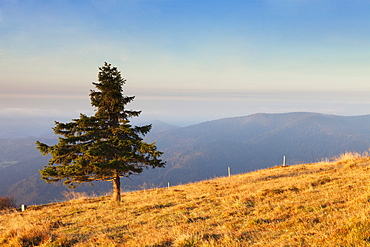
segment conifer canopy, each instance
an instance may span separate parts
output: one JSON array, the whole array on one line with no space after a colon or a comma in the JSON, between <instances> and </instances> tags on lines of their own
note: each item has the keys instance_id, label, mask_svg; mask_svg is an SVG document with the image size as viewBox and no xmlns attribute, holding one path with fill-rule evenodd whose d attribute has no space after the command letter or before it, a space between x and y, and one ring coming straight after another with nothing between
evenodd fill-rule
<instances>
[{"instance_id":1,"label":"conifer canopy","mask_svg":"<svg viewBox=\"0 0 370 247\"><path fill-rule=\"evenodd\" d=\"M130 124L129 118L139 116L141 111L126 110L125 106L134 100L134 96L124 96L123 87L126 81L116 67L112 67L111 64L105 63L103 67L99 68L98 82L93 84L97 89L89 91L91 103L96 109L94 116L88 116L81 113L79 118L66 123L55 122L54 133L59 136L59 142L52 146L36 141L37 149L44 155L51 154L51 158L48 163L40 172L41 176L47 183L61 181L66 185L73 188L78 184L100 180L113 181L113 201L120 201L120 177L128 177L135 174L140 174L144 169L160 167L164 167L165 162L160 159L162 152L158 151L154 143L145 143L142 138L150 131L152 125L134 126Z\"/></svg>"}]
</instances>

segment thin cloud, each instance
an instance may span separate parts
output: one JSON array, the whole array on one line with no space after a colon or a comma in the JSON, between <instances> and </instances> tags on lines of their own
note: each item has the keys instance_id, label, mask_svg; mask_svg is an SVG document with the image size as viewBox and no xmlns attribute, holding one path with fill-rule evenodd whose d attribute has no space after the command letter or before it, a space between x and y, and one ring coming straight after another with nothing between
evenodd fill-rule
<instances>
[{"instance_id":1,"label":"thin cloud","mask_svg":"<svg viewBox=\"0 0 370 247\"><path fill-rule=\"evenodd\" d=\"M94 114L92 110L88 111L82 111L76 110L67 112L53 109L30 108L4 108L0 110L0 117L2 120L13 119L53 119L49 121L69 121L72 119L78 118L80 113L90 115Z\"/></svg>"},{"instance_id":2,"label":"thin cloud","mask_svg":"<svg viewBox=\"0 0 370 247\"><path fill-rule=\"evenodd\" d=\"M42 117L42 118L46 117L59 116L61 115L61 112L56 110L48 110L36 108L3 108L5 109L0 109L0 116L2 119L7 118L11 118L9 119L16 118L26 118L30 117L35 118Z\"/></svg>"},{"instance_id":3,"label":"thin cloud","mask_svg":"<svg viewBox=\"0 0 370 247\"><path fill-rule=\"evenodd\" d=\"M28 94L18 93L15 93L11 94L0 94L0 97L5 98L35 98L39 99L41 98L54 99L56 98L61 99L82 99L86 98L86 95L68 94Z\"/></svg>"}]
</instances>

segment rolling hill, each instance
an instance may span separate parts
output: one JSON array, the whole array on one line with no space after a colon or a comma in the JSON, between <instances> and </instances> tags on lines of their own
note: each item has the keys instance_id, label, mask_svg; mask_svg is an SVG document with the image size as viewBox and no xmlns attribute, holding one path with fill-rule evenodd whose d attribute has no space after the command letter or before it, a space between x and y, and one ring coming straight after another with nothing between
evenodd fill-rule
<instances>
[{"instance_id":1,"label":"rolling hill","mask_svg":"<svg viewBox=\"0 0 370 247\"><path fill-rule=\"evenodd\" d=\"M228 118L206 122L199 124L167 131L148 137L148 141L156 141L158 148L166 152L164 156L168 163L165 171L158 170L154 172L160 173L161 180L152 180L155 185L162 181L178 182L185 183L225 175L229 166L233 173L243 173L282 164L282 157L286 156L289 165L316 162L322 159L330 158L345 152L363 152L368 150L370 146L370 115L349 117L319 114L315 113L285 113L283 114L256 114L242 117ZM151 181L143 173L146 181Z\"/></svg>"},{"instance_id":2,"label":"rolling hill","mask_svg":"<svg viewBox=\"0 0 370 247\"><path fill-rule=\"evenodd\" d=\"M3 211L0 215L0 246L85 246L170 247L199 246L217 247L232 246L262 246L266 247L285 246L370 246L370 193L369 182L370 158L354 154L346 154L329 163L320 163L270 168L249 173L167 188L137 191L123 194L121 204L112 203L109 196L87 197L83 194L70 194L74 200L30 207L25 212Z\"/></svg>"},{"instance_id":3,"label":"rolling hill","mask_svg":"<svg viewBox=\"0 0 370 247\"><path fill-rule=\"evenodd\" d=\"M283 114L255 114L248 116L221 119L184 127L177 127L158 122L153 122L153 131L144 139L149 142L155 141L158 149L164 152L163 158L168 162L166 168L145 171L139 176L133 176L132 180L122 179L122 186L125 191L167 186L168 182L172 185L183 184L226 175L229 166L232 174L240 174L282 164L282 157L286 155L288 166L303 163L310 163L333 157L345 152L357 152L361 153L368 150L370 146L370 115L346 117L313 113L285 113ZM36 204L58 201L64 198L61 193L65 188L58 186L48 185L38 178L38 170L47 163L47 157L42 157L34 147L33 143L41 138L26 138L24 139L0 139L0 188L0 195L13 195L19 203ZM94 192L98 194L105 193L111 190L111 185L107 182L102 182L93 187L85 186L78 188L80 192L85 191ZM55 139L43 139L43 141L52 144Z\"/></svg>"}]
</instances>

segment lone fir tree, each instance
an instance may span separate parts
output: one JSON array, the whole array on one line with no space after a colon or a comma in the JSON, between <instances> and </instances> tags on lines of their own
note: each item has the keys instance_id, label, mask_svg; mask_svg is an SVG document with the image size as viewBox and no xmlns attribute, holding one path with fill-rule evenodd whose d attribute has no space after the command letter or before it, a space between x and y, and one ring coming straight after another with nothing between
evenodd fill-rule
<instances>
[{"instance_id":1,"label":"lone fir tree","mask_svg":"<svg viewBox=\"0 0 370 247\"><path fill-rule=\"evenodd\" d=\"M37 149L44 155L51 154L52 157L40 172L42 178L48 183L62 181L64 185L74 188L76 184L101 180L113 182L113 200L119 202L121 198L120 191L120 178L143 172L144 168L164 167L165 162L160 159L162 152L158 151L154 143L149 144L143 141L143 137L151 130L151 124L139 127L130 125L129 118L138 116L142 112L124 109L127 104L134 100L134 96L123 96L123 87L125 82L117 68L105 63L103 67L99 68L98 83L93 83L98 90L90 90L91 105L97 108L93 117L81 114L79 119L74 119L68 123L55 122L54 133L59 136L59 142L52 146L36 141Z\"/></svg>"}]
</instances>

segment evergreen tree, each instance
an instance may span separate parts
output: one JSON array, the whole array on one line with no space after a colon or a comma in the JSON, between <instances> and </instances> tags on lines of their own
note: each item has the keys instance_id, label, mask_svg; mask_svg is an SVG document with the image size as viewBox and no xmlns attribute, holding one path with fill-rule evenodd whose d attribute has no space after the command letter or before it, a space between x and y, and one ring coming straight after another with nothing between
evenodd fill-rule
<instances>
[{"instance_id":1,"label":"evergreen tree","mask_svg":"<svg viewBox=\"0 0 370 247\"><path fill-rule=\"evenodd\" d=\"M59 143L49 146L38 141L36 142L37 148L43 155L51 154L52 157L40 172L42 178L48 183L64 180L64 185L74 188L76 184L100 180L113 181L113 201L121 201L120 188L120 178L143 172L144 168L164 167L165 163L160 158L162 152L158 151L154 143L150 144L143 142L143 136L151 130L151 124L139 127L130 125L129 118L139 116L141 111L126 110L125 106L134 100L134 96L123 96L123 87L125 82L117 68L105 63L103 67L99 68L98 83L93 83L98 90L90 90L91 105L97 108L93 117L81 114L79 119L74 119L68 123L55 122L54 133L59 136Z\"/></svg>"}]
</instances>

